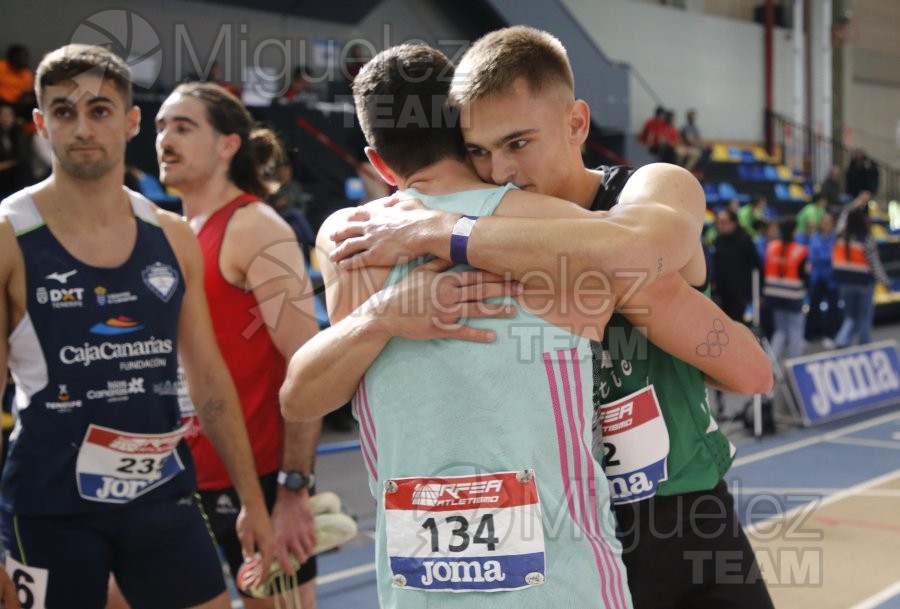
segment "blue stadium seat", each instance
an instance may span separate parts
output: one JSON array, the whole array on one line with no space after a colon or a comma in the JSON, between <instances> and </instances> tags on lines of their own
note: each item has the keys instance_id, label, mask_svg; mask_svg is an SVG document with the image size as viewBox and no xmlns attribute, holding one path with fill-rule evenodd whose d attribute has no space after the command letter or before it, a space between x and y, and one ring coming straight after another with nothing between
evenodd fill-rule
<instances>
[{"instance_id":1,"label":"blue stadium seat","mask_svg":"<svg viewBox=\"0 0 900 609\"><path fill-rule=\"evenodd\" d=\"M720 196L716 184L711 182L703 182L703 187L707 203L715 203L720 201Z\"/></svg>"}]
</instances>

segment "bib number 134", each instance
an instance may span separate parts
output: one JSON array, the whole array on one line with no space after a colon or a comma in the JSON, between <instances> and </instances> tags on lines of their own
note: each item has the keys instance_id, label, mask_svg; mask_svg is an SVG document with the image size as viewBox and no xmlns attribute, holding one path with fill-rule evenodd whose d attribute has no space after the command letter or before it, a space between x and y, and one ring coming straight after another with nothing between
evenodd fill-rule
<instances>
[{"instance_id":1,"label":"bib number 134","mask_svg":"<svg viewBox=\"0 0 900 609\"><path fill-rule=\"evenodd\" d=\"M471 544L484 544L485 549L492 552L496 550L499 540L496 535L493 514L488 513L481 516L473 534L470 520L463 516L455 515L437 519L430 517L423 522L422 527L430 533L431 551L435 553L442 552L445 548L448 552L455 553L465 552Z\"/></svg>"}]
</instances>

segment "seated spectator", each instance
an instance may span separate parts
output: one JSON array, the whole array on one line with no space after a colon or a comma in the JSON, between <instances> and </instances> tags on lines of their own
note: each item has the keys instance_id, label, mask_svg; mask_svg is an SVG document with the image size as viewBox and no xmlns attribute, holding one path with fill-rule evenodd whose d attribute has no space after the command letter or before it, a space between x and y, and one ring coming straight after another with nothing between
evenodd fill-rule
<instances>
[{"instance_id":1,"label":"seated spectator","mask_svg":"<svg viewBox=\"0 0 900 609\"><path fill-rule=\"evenodd\" d=\"M758 194L753 196L749 203L741 207L737 214L738 220L740 224L749 235L754 239L757 235L753 225L753 220L765 219L768 211L767 204L767 197Z\"/></svg>"},{"instance_id":2,"label":"seated spectator","mask_svg":"<svg viewBox=\"0 0 900 609\"><path fill-rule=\"evenodd\" d=\"M830 169L828 175L819 186L818 195L826 200L827 209L831 213L838 213L844 201L844 190L841 181L841 168L837 165L833 165Z\"/></svg>"},{"instance_id":3,"label":"seated spectator","mask_svg":"<svg viewBox=\"0 0 900 609\"><path fill-rule=\"evenodd\" d=\"M34 86L34 76L29 67L29 53L26 47L20 44L13 44L8 47L5 60L0 60L0 100L12 105L17 116L27 122L31 122L31 111L35 107Z\"/></svg>"},{"instance_id":4,"label":"seated spectator","mask_svg":"<svg viewBox=\"0 0 900 609\"><path fill-rule=\"evenodd\" d=\"M860 193L865 191L869 192L872 197L876 196L879 186L879 169L877 164L871 159L866 154L862 149L855 149L852 154L851 159L846 172L846 192L852 198L857 197Z\"/></svg>"},{"instance_id":5,"label":"seated spectator","mask_svg":"<svg viewBox=\"0 0 900 609\"><path fill-rule=\"evenodd\" d=\"M31 171L31 148L30 139L24 132L16 118L13 106L5 102L0 102L0 200L31 184L34 180Z\"/></svg>"},{"instance_id":6,"label":"seated spectator","mask_svg":"<svg viewBox=\"0 0 900 609\"><path fill-rule=\"evenodd\" d=\"M709 158L710 148L704 141L696 124L696 110L691 109L686 112L686 123L682 128L680 133L684 148L684 168L690 171L699 166L701 168Z\"/></svg>"},{"instance_id":7,"label":"seated spectator","mask_svg":"<svg viewBox=\"0 0 900 609\"><path fill-rule=\"evenodd\" d=\"M657 142L659 138L658 132L664 127L663 117L666 111L662 105L656 107L654 115L645 122L638 137L639 142L645 145L652 154L656 154L658 150Z\"/></svg>"}]
</instances>

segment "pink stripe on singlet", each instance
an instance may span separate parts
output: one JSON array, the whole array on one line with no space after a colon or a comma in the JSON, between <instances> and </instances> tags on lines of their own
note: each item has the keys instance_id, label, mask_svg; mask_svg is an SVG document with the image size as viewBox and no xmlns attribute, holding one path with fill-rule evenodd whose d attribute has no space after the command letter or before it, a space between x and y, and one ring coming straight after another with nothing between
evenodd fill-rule
<instances>
[{"instance_id":1,"label":"pink stripe on singlet","mask_svg":"<svg viewBox=\"0 0 900 609\"><path fill-rule=\"evenodd\" d=\"M367 397L367 393L365 383L365 378L363 378L357 391L357 410L360 423L360 436L362 452L370 475L377 481L377 453L374 442L375 436L375 430Z\"/></svg>"},{"instance_id":2,"label":"pink stripe on singlet","mask_svg":"<svg viewBox=\"0 0 900 609\"><path fill-rule=\"evenodd\" d=\"M618 564L606 538L601 531L595 484L597 480L597 475L590 475L587 479L588 486L587 493L590 503L590 509L587 513L590 528L597 536L606 556L613 575L613 591L617 598L618 606L623 607L627 606L626 596L630 596L622 580L623 572L618 568ZM586 431L585 405L582 396L582 383L580 366L576 364L573 368L577 399L579 440L578 445L581 450L584 461L593 474L600 474L600 483L606 483L605 477L601 472L600 468L593 456L587 443L582 440ZM579 357L576 349L572 349L573 362Z\"/></svg>"},{"instance_id":3,"label":"pink stripe on singlet","mask_svg":"<svg viewBox=\"0 0 900 609\"><path fill-rule=\"evenodd\" d=\"M558 446L563 482L570 515L572 519L586 536L590 542L601 581L601 591L605 608L624 607L620 594L610 590L610 584L621 590L621 578L614 560L605 544L603 539L598 539L598 535L590 530L585 504L584 489L573 488L568 456L566 434L567 428L576 446L573 454L575 474L573 479L581 481L582 462L579 458L578 445L582 445L577 436L572 406L571 388L568 382L567 361L558 351L555 358L548 353L544 353L545 366L550 387L558 438ZM569 426L566 425L566 419L563 415L559 388L556 382L553 360L559 363L560 376L565 392L565 400ZM582 390L580 372L573 374L583 417L583 402L580 398ZM574 501L574 492L578 492L581 517Z\"/></svg>"}]
</instances>

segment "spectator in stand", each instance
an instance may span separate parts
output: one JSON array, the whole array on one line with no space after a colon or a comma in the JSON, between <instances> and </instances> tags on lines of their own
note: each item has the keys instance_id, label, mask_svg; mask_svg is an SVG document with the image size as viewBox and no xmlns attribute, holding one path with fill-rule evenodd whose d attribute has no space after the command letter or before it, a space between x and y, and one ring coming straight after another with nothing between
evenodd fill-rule
<instances>
[{"instance_id":1,"label":"spectator in stand","mask_svg":"<svg viewBox=\"0 0 900 609\"><path fill-rule=\"evenodd\" d=\"M811 242L812 238L818 231L818 228L813 219L807 219L802 226L802 232L795 234L795 241L804 246L808 247ZM801 224L795 219L796 226L801 228Z\"/></svg>"},{"instance_id":2,"label":"spectator in stand","mask_svg":"<svg viewBox=\"0 0 900 609\"><path fill-rule=\"evenodd\" d=\"M890 287L890 281L881 262L875 240L871 233L871 226L867 206L869 196L864 190L845 211L838 225L842 228L833 248L832 257L833 275L839 286L841 300L844 304L844 320L835 338L836 347L841 348L851 346L856 335L860 345L870 342L874 318L874 287L876 281Z\"/></svg>"},{"instance_id":3,"label":"spectator in stand","mask_svg":"<svg viewBox=\"0 0 900 609\"><path fill-rule=\"evenodd\" d=\"M796 224L803 230L805 237L803 244L808 246L810 237L817 231L822 220L828 213L827 209L828 201L821 193L817 193L813 201L805 205L796 216Z\"/></svg>"},{"instance_id":4,"label":"spectator in stand","mask_svg":"<svg viewBox=\"0 0 900 609\"><path fill-rule=\"evenodd\" d=\"M737 213L737 217L740 225L753 239L757 236L754 226L754 220L765 219L767 215L767 200L765 196L756 194L749 203L741 207Z\"/></svg>"},{"instance_id":5,"label":"spectator in stand","mask_svg":"<svg viewBox=\"0 0 900 609\"><path fill-rule=\"evenodd\" d=\"M0 102L0 200L20 190L33 182L33 177L31 173L31 150L29 138L18 124L13 106L5 102Z\"/></svg>"},{"instance_id":6,"label":"spectator in stand","mask_svg":"<svg viewBox=\"0 0 900 609\"><path fill-rule=\"evenodd\" d=\"M664 107L660 105L655 108L654 116L650 118L645 122L639 135L638 140L647 147L649 152L655 155L658 151L657 143L659 138L658 132L662 129L664 124L663 117L666 111Z\"/></svg>"},{"instance_id":7,"label":"spectator in stand","mask_svg":"<svg viewBox=\"0 0 900 609\"><path fill-rule=\"evenodd\" d=\"M767 307L771 310L774 331L771 339L772 354L777 361L785 355L790 359L802 355L805 345L804 336L805 320L802 308L807 292L809 273L808 247L796 242L793 237L797 224L795 219L788 218L780 221L780 237L767 245L765 261L765 280L763 292Z\"/></svg>"},{"instance_id":8,"label":"spectator in stand","mask_svg":"<svg viewBox=\"0 0 900 609\"><path fill-rule=\"evenodd\" d=\"M752 239L739 223L736 213L728 209L718 211L716 222L718 234L714 244L713 263L713 293L722 308L731 319L743 322L746 308L752 299L752 272L761 266Z\"/></svg>"},{"instance_id":9,"label":"spectator in stand","mask_svg":"<svg viewBox=\"0 0 900 609\"><path fill-rule=\"evenodd\" d=\"M872 197L876 196L879 186L879 169L877 164L871 159L867 155L862 149L856 149L852 154L851 160L846 172L846 192L850 197L855 198L861 193L865 191L869 192Z\"/></svg>"},{"instance_id":10,"label":"spectator in stand","mask_svg":"<svg viewBox=\"0 0 900 609\"><path fill-rule=\"evenodd\" d=\"M309 105L322 100L321 96L315 84L310 79L306 66L300 65L295 68L292 74L292 80L283 95L277 99L279 104L303 103Z\"/></svg>"},{"instance_id":11,"label":"spectator in stand","mask_svg":"<svg viewBox=\"0 0 900 609\"><path fill-rule=\"evenodd\" d=\"M290 226L294 232L303 251L306 261L310 261L310 250L314 247L316 235L306 216L309 195L304 192L300 184L293 177L293 168L290 158L286 156L277 163L270 186L273 190L266 200Z\"/></svg>"},{"instance_id":12,"label":"spectator in stand","mask_svg":"<svg viewBox=\"0 0 900 609\"><path fill-rule=\"evenodd\" d=\"M778 228L777 223L764 219L753 219L752 227L756 235L753 239L759 260L764 260L765 258L767 244L773 239L777 239L778 233Z\"/></svg>"},{"instance_id":13,"label":"spectator in stand","mask_svg":"<svg viewBox=\"0 0 900 609\"><path fill-rule=\"evenodd\" d=\"M677 148L680 144L680 138L676 129L673 124L673 113L659 105L656 109L654 117L646 122L639 137L640 141L646 145L650 153L654 154L659 162L678 164L679 156Z\"/></svg>"},{"instance_id":14,"label":"spectator in stand","mask_svg":"<svg viewBox=\"0 0 900 609\"><path fill-rule=\"evenodd\" d=\"M805 337L808 341L823 338L823 347L834 348L833 338L841 323L838 301L838 288L833 278L832 265L832 255L836 237L834 216L826 213L819 226L819 230L813 235L809 245L809 259L811 267L809 291L809 311L807 317Z\"/></svg>"},{"instance_id":15,"label":"spectator in stand","mask_svg":"<svg viewBox=\"0 0 900 609\"><path fill-rule=\"evenodd\" d=\"M766 257L766 250L769 243L779 239L779 224L776 220L756 219L753 222L753 228L758 233L754 239L754 243L759 261L765 261ZM772 310L763 299L760 302L760 319L759 319L761 335L771 339L774 330L773 323Z\"/></svg>"},{"instance_id":16,"label":"spectator in stand","mask_svg":"<svg viewBox=\"0 0 900 609\"><path fill-rule=\"evenodd\" d=\"M827 210L832 213L838 213L844 201L844 190L841 181L841 169L839 165L834 165L830 168L828 176L823 181L819 187L818 195L826 200Z\"/></svg>"},{"instance_id":17,"label":"spectator in stand","mask_svg":"<svg viewBox=\"0 0 900 609\"><path fill-rule=\"evenodd\" d=\"M5 60L0 60L0 100L13 105L17 116L30 123L32 110L35 106L34 85L34 76L29 67L29 53L26 47L20 44L13 44L8 47Z\"/></svg>"},{"instance_id":18,"label":"spectator in stand","mask_svg":"<svg viewBox=\"0 0 900 609\"><path fill-rule=\"evenodd\" d=\"M686 123L682 128L680 133L685 151L685 162L684 167L690 171L696 168L702 169L708 159L710 151L709 147L702 138L699 129L696 124L696 116L697 114L695 109L689 109L686 114Z\"/></svg>"},{"instance_id":19,"label":"spectator in stand","mask_svg":"<svg viewBox=\"0 0 900 609\"><path fill-rule=\"evenodd\" d=\"M201 79L207 82L213 83L218 85L239 99L240 99L242 92L242 88L226 80L219 62L215 61L211 65L206 79Z\"/></svg>"}]
</instances>

